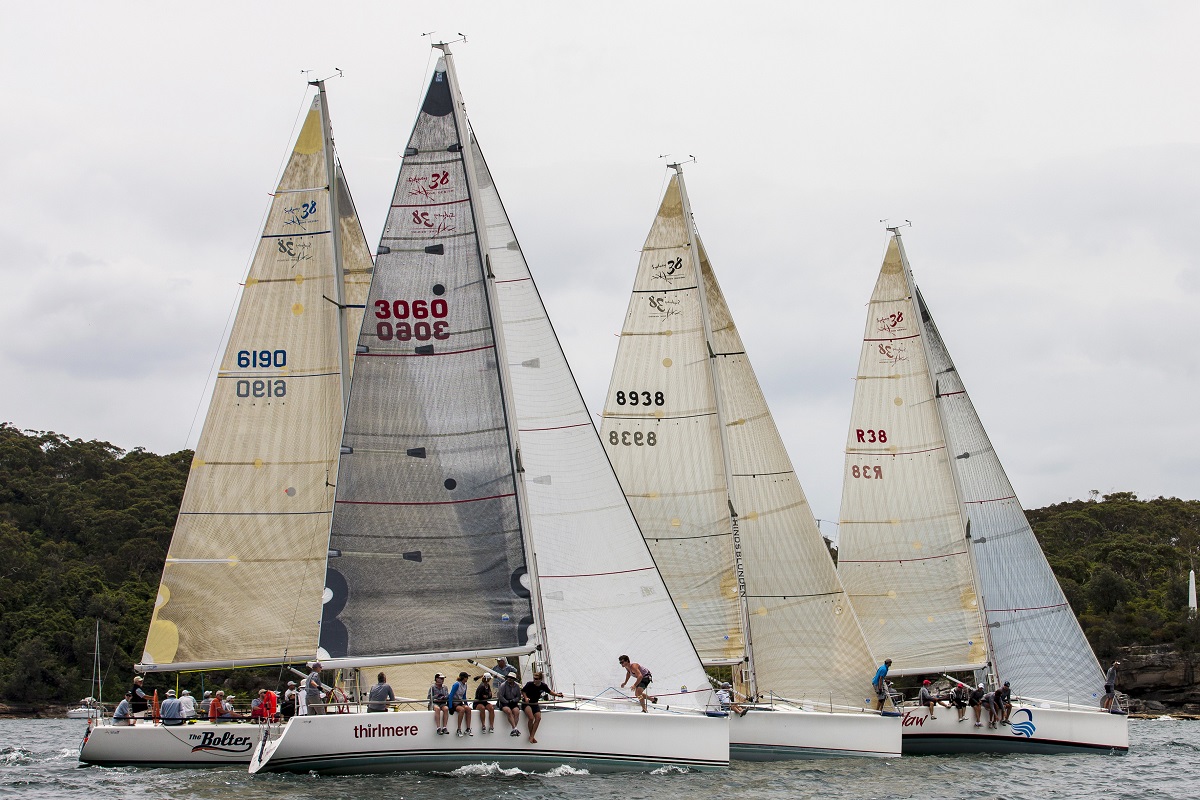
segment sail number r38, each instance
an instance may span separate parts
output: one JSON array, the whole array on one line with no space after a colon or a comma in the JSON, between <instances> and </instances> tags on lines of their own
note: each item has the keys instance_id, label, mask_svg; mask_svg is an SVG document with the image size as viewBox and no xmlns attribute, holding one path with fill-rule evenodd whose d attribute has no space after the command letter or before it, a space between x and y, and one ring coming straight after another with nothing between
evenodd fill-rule
<instances>
[{"instance_id":1,"label":"sail number r38","mask_svg":"<svg viewBox=\"0 0 1200 800\"><path fill-rule=\"evenodd\" d=\"M851 475L853 478L883 480L882 466L866 466L852 465L851 470Z\"/></svg>"}]
</instances>

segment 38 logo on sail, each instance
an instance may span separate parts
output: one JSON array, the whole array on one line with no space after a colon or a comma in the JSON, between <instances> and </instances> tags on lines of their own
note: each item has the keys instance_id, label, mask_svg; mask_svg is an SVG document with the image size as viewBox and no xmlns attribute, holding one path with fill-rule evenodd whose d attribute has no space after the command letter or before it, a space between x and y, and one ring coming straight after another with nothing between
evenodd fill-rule
<instances>
[{"instance_id":1,"label":"38 logo on sail","mask_svg":"<svg viewBox=\"0 0 1200 800\"><path fill-rule=\"evenodd\" d=\"M381 320L376 323L376 334L380 341L409 341L415 339L421 341L449 339L448 304L445 299L437 298L431 301L423 300L378 300L374 303L376 319Z\"/></svg>"}]
</instances>

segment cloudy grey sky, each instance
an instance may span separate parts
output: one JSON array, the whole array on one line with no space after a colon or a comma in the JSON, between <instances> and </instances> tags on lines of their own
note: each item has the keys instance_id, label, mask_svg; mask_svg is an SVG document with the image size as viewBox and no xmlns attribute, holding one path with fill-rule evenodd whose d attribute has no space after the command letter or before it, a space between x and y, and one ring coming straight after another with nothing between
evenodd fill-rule
<instances>
[{"instance_id":1,"label":"cloudy grey sky","mask_svg":"<svg viewBox=\"0 0 1200 800\"><path fill-rule=\"evenodd\" d=\"M346 76L329 82L335 138L369 239L374 246L432 59L424 32L470 40L454 47L468 111L588 403L600 409L642 242L667 177L661 154L697 156L686 175L697 223L817 517L837 520L844 446L865 309L887 241L880 218L913 220L904 238L915 273L1013 483L1027 508L1115 490L1200 497L1199 354L1187 332L1200 300L1200 265L1193 236L1200 224L1199 6L1193 3L623 2L595 3L204 2L1 2L5 107L0 132L0 421L165 453L195 445L213 362L306 92L302 70Z\"/></svg>"}]
</instances>

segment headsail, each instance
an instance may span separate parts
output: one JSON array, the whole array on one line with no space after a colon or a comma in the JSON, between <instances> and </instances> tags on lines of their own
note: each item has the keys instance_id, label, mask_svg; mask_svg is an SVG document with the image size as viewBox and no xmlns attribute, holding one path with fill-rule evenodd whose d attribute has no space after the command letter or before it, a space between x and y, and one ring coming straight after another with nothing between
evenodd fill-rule
<instances>
[{"instance_id":1,"label":"headsail","mask_svg":"<svg viewBox=\"0 0 1200 800\"><path fill-rule=\"evenodd\" d=\"M871 657L763 395L729 309L700 239L691 231L681 174L672 177L642 256L610 386L603 430L615 465L698 647L712 661L750 658L756 689L786 697L846 701L872 670ZM699 270L692 256L692 239L699 256Z\"/></svg>"},{"instance_id":2,"label":"headsail","mask_svg":"<svg viewBox=\"0 0 1200 800\"><path fill-rule=\"evenodd\" d=\"M274 197L264 231L248 274L198 445L163 573L140 669L186 668L310 657L316 650L322 584L342 418L341 369L338 348L339 311L330 299L341 295L348 306L361 306L371 271L371 257L339 165L335 167L344 285L338 293L330 211L330 172L319 95L311 106ZM361 311L351 307L343 313L345 327L357 330Z\"/></svg>"},{"instance_id":3,"label":"headsail","mask_svg":"<svg viewBox=\"0 0 1200 800\"><path fill-rule=\"evenodd\" d=\"M511 437L484 257L464 157L469 132L459 126L444 58L438 64L408 144L384 230L357 349L358 359L346 420L326 582L326 598L320 636L321 650L342 663L387 663L392 657L511 650L524 646L533 621L518 503L516 447Z\"/></svg>"},{"instance_id":4,"label":"headsail","mask_svg":"<svg viewBox=\"0 0 1200 800\"><path fill-rule=\"evenodd\" d=\"M1096 658L1033 533L1015 493L983 427L956 368L918 289L916 291L926 349L937 392L937 401L957 475L963 510L969 522L969 539L990 642L993 668L999 680L1009 680L1020 695L1048 700L1098 706L1103 676Z\"/></svg>"},{"instance_id":5,"label":"headsail","mask_svg":"<svg viewBox=\"0 0 1200 800\"><path fill-rule=\"evenodd\" d=\"M655 690L672 706L702 707L710 703L710 687L702 667L620 487L561 348L477 143L475 161L480 205L486 218L490 260L495 277L519 427L530 522L536 554L546 632L557 688L586 696L601 695L623 675L615 659L624 651L653 671Z\"/></svg>"},{"instance_id":6,"label":"headsail","mask_svg":"<svg viewBox=\"0 0 1200 800\"><path fill-rule=\"evenodd\" d=\"M925 349L925 333L918 317L911 280L898 236L891 240L870 302L856 382L843 481L838 570L862 624L867 641L877 658L893 658L893 672L933 672L981 667L986 663L986 645L966 534L966 519L960 511L955 477L935 399L937 387Z\"/></svg>"}]
</instances>

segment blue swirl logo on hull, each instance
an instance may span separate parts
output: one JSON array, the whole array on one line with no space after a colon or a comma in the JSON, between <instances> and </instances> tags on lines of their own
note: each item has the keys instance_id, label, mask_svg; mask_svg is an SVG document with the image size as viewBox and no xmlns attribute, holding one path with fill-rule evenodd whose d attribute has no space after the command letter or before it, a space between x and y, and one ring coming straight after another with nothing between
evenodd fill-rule
<instances>
[{"instance_id":1,"label":"blue swirl logo on hull","mask_svg":"<svg viewBox=\"0 0 1200 800\"><path fill-rule=\"evenodd\" d=\"M1034 725L1032 712L1028 709L1020 709L1015 713L1018 715L1025 714L1027 718L1025 721L1017 722L1010 725L1011 732L1016 735L1031 738L1036 730L1036 726Z\"/></svg>"}]
</instances>

